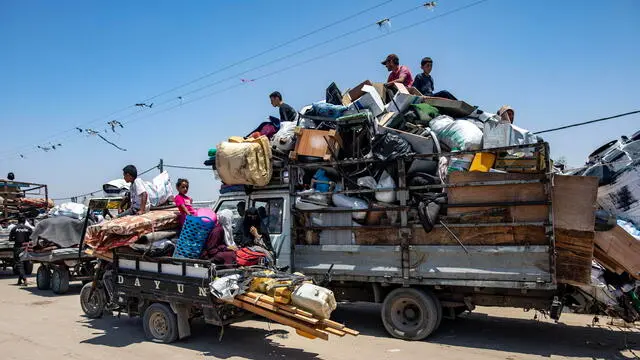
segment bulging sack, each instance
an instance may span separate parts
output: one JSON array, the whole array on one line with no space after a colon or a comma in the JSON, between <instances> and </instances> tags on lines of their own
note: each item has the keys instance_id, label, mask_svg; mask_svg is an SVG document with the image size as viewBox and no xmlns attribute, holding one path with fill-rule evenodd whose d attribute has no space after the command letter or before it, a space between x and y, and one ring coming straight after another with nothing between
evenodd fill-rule
<instances>
[{"instance_id":1,"label":"bulging sack","mask_svg":"<svg viewBox=\"0 0 640 360\"><path fill-rule=\"evenodd\" d=\"M483 132L473 123L466 120L457 120L445 115L441 115L434 119L429 123L431 128L436 134L439 140L451 149L456 148L463 151L468 150L478 150L482 148L482 144Z\"/></svg>"},{"instance_id":2,"label":"bulging sack","mask_svg":"<svg viewBox=\"0 0 640 360\"><path fill-rule=\"evenodd\" d=\"M217 147L216 162L216 169L221 180L226 184L264 186L268 184L271 179L272 174L271 159L271 150L269 141L266 136L262 136L256 139L246 139L235 137L230 138L229 141L220 143Z\"/></svg>"},{"instance_id":3,"label":"bulging sack","mask_svg":"<svg viewBox=\"0 0 640 360\"><path fill-rule=\"evenodd\" d=\"M282 122L280 128L277 133L273 136L271 140L271 144L273 148L283 152L287 152L293 149L295 145L295 134L296 122Z\"/></svg>"}]
</instances>

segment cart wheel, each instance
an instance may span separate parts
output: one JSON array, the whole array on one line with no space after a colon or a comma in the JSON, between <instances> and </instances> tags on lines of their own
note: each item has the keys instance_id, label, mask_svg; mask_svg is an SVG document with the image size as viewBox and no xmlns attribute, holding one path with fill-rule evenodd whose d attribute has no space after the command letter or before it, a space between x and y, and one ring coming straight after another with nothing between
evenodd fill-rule
<instances>
[{"instance_id":1,"label":"cart wheel","mask_svg":"<svg viewBox=\"0 0 640 360\"><path fill-rule=\"evenodd\" d=\"M54 293L59 294L63 294L67 292L69 288L69 272L67 268L59 266L61 267L54 267L52 275L51 287Z\"/></svg>"},{"instance_id":2,"label":"cart wheel","mask_svg":"<svg viewBox=\"0 0 640 360\"><path fill-rule=\"evenodd\" d=\"M34 266L32 262L30 261L24 261L23 263L25 275L32 275Z\"/></svg>"},{"instance_id":3,"label":"cart wheel","mask_svg":"<svg viewBox=\"0 0 640 360\"><path fill-rule=\"evenodd\" d=\"M405 340L422 340L431 334L439 325L442 315L442 310L439 300L427 290L412 288L398 288L389 293L385 299L382 308L381 315L384 326L388 333L394 337Z\"/></svg>"},{"instance_id":4,"label":"cart wheel","mask_svg":"<svg viewBox=\"0 0 640 360\"><path fill-rule=\"evenodd\" d=\"M51 288L51 271L49 267L44 265L40 265L37 271L36 276L36 280L37 288L40 290L47 290Z\"/></svg>"},{"instance_id":5,"label":"cart wheel","mask_svg":"<svg viewBox=\"0 0 640 360\"><path fill-rule=\"evenodd\" d=\"M143 322L144 330L147 337L152 341L164 343L170 343L176 340L178 336L178 332L177 317L170 308L169 306L161 303L154 303L145 310Z\"/></svg>"},{"instance_id":6,"label":"cart wheel","mask_svg":"<svg viewBox=\"0 0 640 360\"><path fill-rule=\"evenodd\" d=\"M82 288L80 295L80 301L81 307L83 311L88 318L93 319L101 318L103 314L105 308L106 302L106 297L105 293L104 288L96 286L92 294L92 283L86 283Z\"/></svg>"}]
</instances>

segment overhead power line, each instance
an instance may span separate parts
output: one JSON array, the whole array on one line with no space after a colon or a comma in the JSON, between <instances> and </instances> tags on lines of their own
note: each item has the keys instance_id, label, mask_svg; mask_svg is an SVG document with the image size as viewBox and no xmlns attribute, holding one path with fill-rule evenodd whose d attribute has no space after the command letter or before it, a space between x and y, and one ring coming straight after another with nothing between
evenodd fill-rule
<instances>
[{"instance_id":1,"label":"overhead power line","mask_svg":"<svg viewBox=\"0 0 640 360\"><path fill-rule=\"evenodd\" d=\"M635 111L633 111L602 118L597 119L579 123L572 124L555 128L534 132L534 134L539 134L551 132L570 128L575 127L581 126L593 123L600 122L613 119L627 116L635 114L640 113L640 109Z\"/></svg>"},{"instance_id":2,"label":"overhead power line","mask_svg":"<svg viewBox=\"0 0 640 360\"><path fill-rule=\"evenodd\" d=\"M340 19L316 29L286 41L273 46L254 55L247 57L182 84L161 92L144 100L137 104L145 104L152 100L175 91L181 89L232 68L247 62L304 39L325 30L345 22L379 8L392 2L394 0L386 0L377 4ZM85 123L78 124L71 128L57 133L43 139L40 143L44 143L51 139L70 132L74 132L76 127L84 127L102 121L110 120L116 115L129 109L136 108L136 105L129 105L108 114ZM3 154L29 148L30 146L24 146L17 149L1 152ZM142 110L138 107L136 112ZM125 117L118 117L121 119Z\"/></svg>"}]
</instances>

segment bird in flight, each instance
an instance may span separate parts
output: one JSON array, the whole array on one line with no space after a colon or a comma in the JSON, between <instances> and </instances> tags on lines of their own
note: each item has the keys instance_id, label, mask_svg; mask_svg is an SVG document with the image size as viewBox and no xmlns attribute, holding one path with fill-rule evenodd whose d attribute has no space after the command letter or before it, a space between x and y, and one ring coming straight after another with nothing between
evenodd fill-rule
<instances>
[{"instance_id":1,"label":"bird in flight","mask_svg":"<svg viewBox=\"0 0 640 360\"><path fill-rule=\"evenodd\" d=\"M117 120L113 120L106 123L111 126L112 131L115 132L115 128L119 126L120 128L124 128L123 124Z\"/></svg>"}]
</instances>

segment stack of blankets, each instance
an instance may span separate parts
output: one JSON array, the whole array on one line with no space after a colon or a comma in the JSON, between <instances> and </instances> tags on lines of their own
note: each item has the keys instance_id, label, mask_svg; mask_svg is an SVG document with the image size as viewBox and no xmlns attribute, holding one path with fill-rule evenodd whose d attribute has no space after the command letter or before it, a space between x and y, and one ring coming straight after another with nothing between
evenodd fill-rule
<instances>
[{"instance_id":1,"label":"stack of blankets","mask_svg":"<svg viewBox=\"0 0 640 360\"><path fill-rule=\"evenodd\" d=\"M85 243L97 252L106 252L112 249L120 247L127 247L135 243L142 237L151 233L168 230L175 230L179 227L177 210L155 210L142 215L128 216L104 222L100 224L88 227L85 239Z\"/></svg>"}]
</instances>

